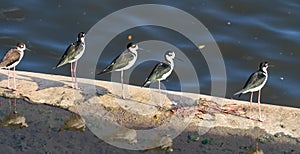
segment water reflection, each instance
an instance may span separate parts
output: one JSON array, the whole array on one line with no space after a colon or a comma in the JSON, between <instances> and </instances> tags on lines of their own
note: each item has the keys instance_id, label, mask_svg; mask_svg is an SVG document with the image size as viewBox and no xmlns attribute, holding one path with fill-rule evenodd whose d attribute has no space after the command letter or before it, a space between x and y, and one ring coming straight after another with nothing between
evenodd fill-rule
<instances>
[{"instance_id":1,"label":"water reflection","mask_svg":"<svg viewBox=\"0 0 300 154\"><path fill-rule=\"evenodd\" d=\"M5 115L3 118L1 123L0 124L1 127L7 127L11 128L20 129L28 127L28 123L27 125L25 116L22 115L17 112L17 107L16 98L14 98L13 109L12 106L11 99L8 99L9 109L9 114Z\"/></svg>"},{"instance_id":2,"label":"water reflection","mask_svg":"<svg viewBox=\"0 0 300 154\"><path fill-rule=\"evenodd\" d=\"M86 127L86 124L83 118L81 118L81 116L75 113L72 113L71 115L64 123L59 129L58 131L68 130L73 131L85 131Z\"/></svg>"}]
</instances>

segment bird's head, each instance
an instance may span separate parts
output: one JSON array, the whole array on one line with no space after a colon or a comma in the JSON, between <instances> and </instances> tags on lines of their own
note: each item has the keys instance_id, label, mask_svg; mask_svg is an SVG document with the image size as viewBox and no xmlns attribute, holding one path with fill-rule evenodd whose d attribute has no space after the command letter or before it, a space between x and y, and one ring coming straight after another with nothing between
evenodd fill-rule
<instances>
[{"instance_id":1,"label":"bird's head","mask_svg":"<svg viewBox=\"0 0 300 154\"><path fill-rule=\"evenodd\" d=\"M132 42L127 44L127 49L131 51L137 51L139 49L138 45Z\"/></svg>"},{"instance_id":2,"label":"bird's head","mask_svg":"<svg viewBox=\"0 0 300 154\"><path fill-rule=\"evenodd\" d=\"M81 40L83 42L85 37L85 33L84 32L80 32L78 35L78 40Z\"/></svg>"},{"instance_id":3,"label":"bird's head","mask_svg":"<svg viewBox=\"0 0 300 154\"><path fill-rule=\"evenodd\" d=\"M175 52L171 51L167 51L165 54L165 59L169 61L173 60L175 57Z\"/></svg>"},{"instance_id":4,"label":"bird's head","mask_svg":"<svg viewBox=\"0 0 300 154\"><path fill-rule=\"evenodd\" d=\"M259 68L264 71L266 72L267 68L269 67L269 63L265 61L266 62L261 62Z\"/></svg>"},{"instance_id":5,"label":"bird's head","mask_svg":"<svg viewBox=\"0 0 300 154\"><path fill-rule=\"evenodd\" d=\"M18 42L16 46L18 50L23 51L26 49L26 45L24 43L20 42L19 43Z\"/></svg>"}]
</instances>

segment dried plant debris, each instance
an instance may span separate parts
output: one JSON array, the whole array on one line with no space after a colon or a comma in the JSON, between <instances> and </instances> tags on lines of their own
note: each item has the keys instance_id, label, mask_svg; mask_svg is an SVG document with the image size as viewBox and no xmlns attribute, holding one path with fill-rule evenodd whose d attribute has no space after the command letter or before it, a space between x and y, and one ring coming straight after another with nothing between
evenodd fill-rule
<instances>
[{"instance_id":1,"label":"dried plant debris","mask_svg":"<svg viewBox=\"0 0 300 154\"><path fill-rule=\"evenodd\" d=\"M182 106L184 107L173 106L170 110L171 113L175 113L179 116L184 117L195 116L198 118L203 119L203 115L208 114L212 115L213 117L216 113L220 113L229 114L241 116L246 114L246 109L236 104L226 104L222 105L217 103L213 101L200 98L197 102L197 106Z\"/></svg>"}]
</instances>

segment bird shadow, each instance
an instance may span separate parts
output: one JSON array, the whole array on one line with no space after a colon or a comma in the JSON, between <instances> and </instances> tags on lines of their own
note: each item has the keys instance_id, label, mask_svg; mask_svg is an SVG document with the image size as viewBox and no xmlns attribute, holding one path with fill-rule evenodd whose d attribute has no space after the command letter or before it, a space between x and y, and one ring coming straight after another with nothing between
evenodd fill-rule
<instances>
[{"instance_id":1,"label":"bird shadow","mask_svg":"<svg viewBox=\"0 0 300 154\"><path fill-rule=\"evenodd\" d=\"M192 98L180 95L172 94L166 92L162 92L162 94L164 94L168 97L171 102L175 102L179 105L177 106L196 106L197 104L196 99L192 99Z\"/></svg>"},{"instance_id":2,"label":"bird shadow","mask_svg":"<svg viewBox=\"0 0 300 154\"><path fill-rule=\"evenodd\" d=\"M6 75L1 73L0 72L0 76L1 82L3 80L7 80L7 76L8 77L6 73ZM7 86L3 87L5 86L0 86L0 87L4 89L8 89ZM0 70L0 71L4 71L2 70Z\"/></svg>"},{"instance_id":3,"label":"bird shadow","mask_svg":"<svg viewBox=\"0 0 300 154\"><path fill-rule=\"evenodd\" d=\"M35 91L37 91L45 89L52 87L62 87L66 85L64 82L52 80L47 79L43 78L36 77L25 75L20 75L22 74L18 75L19 76L30 78L31 80L26 79L22 79L22 80L29 81L37 83L38 87L39 88Z\"/></svg>"},{"instance_id":4,"label":"bird shadow","mask_svg":"<svg viewBox=\"0 0 300 154\"><path fill-rule=\"evenodd\" d=\"M37 83L38 87L38 89L36 91L47 89L53 87L67 87L71 89L73 89L68 85L64 83L67 82L71 82L69 81L63 81L65 80L59 81L51 80L43 78L36 77L27 75L18 75L20 76L29 78L32 80L26 79L21 79L24 80ZM87 95L83 93L81 93L84 98L87 99L91 98L93 95L100 96L104 95L109 93L109 91L105 88L101 86L98 86L93 84L81 83L79 82L78 84L83 87L92 87L94 86L96 90L95 89L95 94L89 95ZM82 89L83 92L86 89Z\"/></svg>"},{"instance_id":5,"label":"bird shadow","mask_svg":"<svg viewBox=\"0 0 300 154\"><path fill-rule=\"evenodd\" d=\"M173 104L175 103L179 105L177 106L194 106L196 105L196 101L194 99L180 95L172 94L170 94L166 92L161 92L161 94L166 96L172 103ZM138 101L134 99L131 97L124 99L126 100L132 101L147 105L152 106L159 108L161 108L161 106L157 105L155 105L148 103L140 101ZM113 95L113 96L119 99L123 99L121 96L114 94ZM160 102L157 102L157 104L160 104Z\"/></svg>"}]
</instances>

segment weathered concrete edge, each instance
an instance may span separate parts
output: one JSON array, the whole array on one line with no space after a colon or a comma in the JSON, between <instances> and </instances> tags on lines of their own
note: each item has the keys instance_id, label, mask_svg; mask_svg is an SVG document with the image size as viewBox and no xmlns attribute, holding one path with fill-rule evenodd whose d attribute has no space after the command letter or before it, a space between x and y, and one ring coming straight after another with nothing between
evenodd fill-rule
<instances>
[{"instance_id":1,"label":"weathered concrete edge","mask_svg":"<svg viewBox=\"0 0 300 154\"><path fill-rule=\"evenodd\" d=\"M75 100L71 97L75 95L80 95L80 91L78 91L68 88L70 77L65 76L30 72L21 71L17 71L17 87L18 91L12 92L9 90L5 89L7 81L6 71L2 70L0 73L1 82L0 83L0 96L11 98L22 98L33 103L42 103L55 106L74 111ZM264 116L267 120L263 123L231 115L219 114L216 115L216 119L210 127L218 127L216 126L242 129L250 129L256 126L271 134L282 132L293 137L300 138L300 125L299 121L300 117L300 109L266 104L262 104L262 107ZM229 104L233 103L241 105L247 106L249 102L235 100L216 97L198 94L170 91L165 92L176 95L181 95L196 100L200 98L214 101L220 104ZM85 84L94 85L111 90L113 84L119 84L105 81L85 79L78 79L80 85ZM34 97L40 97L42 94L44 99L34 99ZM134 86L128 85L130 87L140 88ZM253 107L257 108L256 105Z\"/></svg>"}]
</instances>

